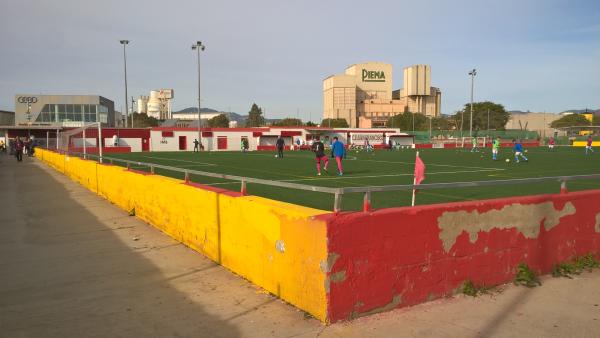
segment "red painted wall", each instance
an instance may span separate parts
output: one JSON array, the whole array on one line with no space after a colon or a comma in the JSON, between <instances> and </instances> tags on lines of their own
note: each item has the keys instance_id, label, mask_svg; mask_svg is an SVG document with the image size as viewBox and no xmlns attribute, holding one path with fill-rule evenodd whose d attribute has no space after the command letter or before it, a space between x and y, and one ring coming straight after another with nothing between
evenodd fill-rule
<instances>
[{"instance_id":1,"label":"red painted wall","mask_svg":"<svg viewBox=\"0 0 600 338\"><path fill-rule=\"evenodd\" d=\"M524 261L537 272L548 273L554 264L564 261L574 256L600 251L600 221L600 190L587 191L553 195L543 195L492 200L385 209L368 213L356 212L324 216L328 218L329 286L329 304L328 315L331 322L349 319L373 313L416 304L451 294L468 278L478 285L495 285L513 280L517 264ZM439 219L447 220L446 216L462 211L461 215L468 215L481 217L512 209L516 205L531 208L521 214L507 214L499 218L491 228L477 232L474 239L465 231L459 232L465 223L457 222L458 231L454 242L443 244L442 228L438 223ZM531 215L532 209L538 223L533 222L533 229L539 229L539 235L527 239L522 227L510 226ZM551 220L550 210L572 210L576 212L560 217L553 228L542 226L545 218Z\"/></svg>"}]
</instances>

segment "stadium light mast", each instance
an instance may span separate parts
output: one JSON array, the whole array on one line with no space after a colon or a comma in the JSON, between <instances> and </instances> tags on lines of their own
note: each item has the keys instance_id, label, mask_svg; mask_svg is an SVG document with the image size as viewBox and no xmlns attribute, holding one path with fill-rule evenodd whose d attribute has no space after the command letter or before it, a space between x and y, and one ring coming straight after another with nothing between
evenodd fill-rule
<instances>
[{"instance_id":1,"label":"stadium light mast","mask_svg":"<svg viewBox=\"0 0 600 338\"><path fill-rule=\"evenodd\" d=\"M196 50L197 52L198 74L198 142L200 143L202 142L201 138L202 134L201 127L201 97L200 86L201 82L200 71L200 51L204 51L205 50L205 46L203 45L201 41L197 41L196 44L195 44L191 46L192 50Z\"/></svg>"},{"instance_id":2,"label":"stadium light mast","mask_svg":"<svg viewBox=\"0 0 600 338\"><path fill-rule=\"evenodd\" d=\"M468 73L471 77L471 91L470 110L470 131L469 136L472 137L473 119L473 102L474 82L474 78L476 75L477 73L475 68Z\"/></svg>"},{"instance_id":3,"label":"stadium light mast","mask_svg":"<svg viewBox=\"0 0 600 338\"><path fill-rule=\"evenodd\" d=\"M128 121L128 113L129 115L128 108L128 103L127 82L127 75L126 50L126 46L129 42L129 40L120 40L120 44L124 45L123 46L124 69L124 74L125 94L125 112L126 116L125 121L125 127L127 127Z\"/></svg>"}]
</instances>

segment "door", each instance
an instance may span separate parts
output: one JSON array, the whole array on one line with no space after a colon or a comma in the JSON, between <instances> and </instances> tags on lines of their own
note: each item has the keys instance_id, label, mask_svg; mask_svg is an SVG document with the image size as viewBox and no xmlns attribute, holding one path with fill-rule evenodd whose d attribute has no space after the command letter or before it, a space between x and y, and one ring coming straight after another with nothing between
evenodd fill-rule
<instances>
[{"instance_id":1,"label":"door","mask_svg":"<svg viewBox=\"0 0 600 338\"><path fill-rule=\"evenodd\" d=\"M187 147L186 136L179 136L179 150L187 150Z\"/></svg>"},{"instance_id":2,"label":"door","mask_svg":"<svg viewBox=\"0 0 600 338\"><path fill-rule=\"evenodd\" d=\"M226 150L228 145L227 144L227 136L218 136L217 141L217 149L220 150Z\"/></svg>"},{"instance_id":3,"label":"door","mask_svg":"<svg viewBox=\"0 0 600 338\"><path fill-rule=\"evenodd\" d=\"M149 151L149 145L150 143L148 138L142 138L142 151Z\"/></svg>"}]
</instances>

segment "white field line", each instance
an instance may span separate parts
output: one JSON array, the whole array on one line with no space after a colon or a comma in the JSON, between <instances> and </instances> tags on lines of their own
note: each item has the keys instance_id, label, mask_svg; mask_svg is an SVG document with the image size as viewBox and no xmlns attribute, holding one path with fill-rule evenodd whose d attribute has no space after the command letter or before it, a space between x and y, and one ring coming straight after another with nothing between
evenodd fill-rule
<instances>
[{"instance_id":1,"label":"white field line","mask_svg":"<svg viewBox=\"0 0 600 338\"><path fill-rule=\"evenodd\" d=\"M346 176L324 177L316 177L300 179L295 179L283 180L281 181L288 182L304 181L315 180L340 179L356 179L369 178L390 177L413 176L415 173L403 173L401 174L373 175L365 176L367 175L359 176ZM498 171L502 171L507 169L493 168L489 168L485 169L472 170L452 171L430 172L426 172L426 176L428 175L447 174L470 173L481 172Z\"/></svg>"},{"instance_id":2,"label":"white field line","mask_svg":"<svg viewBox=\"0 0 600 338\"><path fill-rule=\"evenodd\" d=\"M142 157L152 159L156 159L161 160L178 162L189 163L193 164L197 166L217 166L217 164L202 162L191 161L178 159L167 158L151 156L144 155L140 157Z\"/></svg>"},{"instance_id":3,"label":"white field line","mask_svg":"<svg viewBox=\"0 0 600 338\"><path fill-rule=\"evenodd\" d=\"M280 182L294 182L307 181L326 180L353 179L371 178L388 177L392 177L411 176L415 173L403 173L401 174L373 175L351 176L347 176L313 177L298 179L274 180ZM426 173L426 175L448 174L469 173L481 172L498 171L503 171L507 169L495 168L489 168L487 169L473 170L453 171L431 172ZM214 185L239 184L239 182L221 182L219 183L214 183L204 184L209 186Z\"/></svg>"},{"instance_id":4,"label":"white field line","mask_svg":"<svg viewBox=\"0 0 600 338\"><path fill-rule=\"evenodd\" d=\"M473 166L465 166L457 165L441 164L429 163L425 163L426 166L432 166L449 167L460 168L473 169L477 169L498 170L504 170L506 169L501 169L485 167ZM363 159L365 160L360 160L363 161L373 162L390 163L396 163L403 164L414 165L414 162L394 161L375 160Z\"/></svg>"},{"instance_id":5,"label":"white field line","mask_svg":"<svg viewBox=\"0 0 600 338\"><path fill-rule=\"evenodd\" d=\"M375 160L371 159L359 159L354 156L347 155L347 158L343 160L353 160L370 162L389 163L394 163L410 165L414 165L414 162L398 161ZM475 166L471 166L453 165L446 164L426 163L426 166L434 166L455 168L474 169L495 169L495 168ZM288 151L284 153L284 160L286 157L297 158L306 158L303 156L294 156L294 152L290 152ZM267 156L271 157L271 154L260 154L248 153L252 156Z\"/></svg>"}]
</instances>

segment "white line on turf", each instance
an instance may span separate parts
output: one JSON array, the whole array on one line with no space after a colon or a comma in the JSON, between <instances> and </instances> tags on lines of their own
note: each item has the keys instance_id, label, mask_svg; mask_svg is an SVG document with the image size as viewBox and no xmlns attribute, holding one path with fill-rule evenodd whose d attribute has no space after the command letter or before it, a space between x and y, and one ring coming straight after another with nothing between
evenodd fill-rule
<instances>
[{"instance_id":1,"label":"white line on turf","mask_svg":"<svg viewBox=\"0 0 600 338\"><path fill-rule=\"evenodd\" d=\"M413 173L404 173L402 174L393 174L375 175L365 176L367 175L357 176L343 176L321 177L315 177L300 179L295 179L283 180L281 181L288 182L304 181L313 180L341 179L355 179L370 178L389 177L412 176L415 174ZM498 171L502 171L507 169L488 168L488 169L471 170L453 171L431 172L426 173L426 175L448 174L469 173L479 172Z\"/></svg>"},{"instance_id":2,"label":"white line on turf","mask_svg":"<svg viewBox=\"0 0 600 338\"><path fill-rule=\"evenodd\" d=\"M200 166L217 166L217 164L202 162L191 161L178 159L168 158L152 156L142 155L141 157L152 159L156 159L161 160L178 162L189 163Z\"/></svg>"},{"instance_id":3,"label":"white line on turf","mask_svg":"<svg viewBox=\"0 0 600 338\"><path fill-rule=\"evenodd\" d=\"M286 182L312 181L317 180L328 180L335 179L333 180L344 179L359 179L368 178L391 177L410 176L415 175L412 173L404 173L400 174L394 174L374 175L370 175L352 176L348 175L344 176L314 177L298 179L275 180L273 181ZM490 169L471 170L453 171L431 172L426 173L426 175L449 174L470 173L481 172L500 171L504 171L507 169L495 168L488 168ZM221 182L219 183L210 183L204 185L218 185L235 184L239 184L239 182Z\"/></svg>"}]
</instances>

